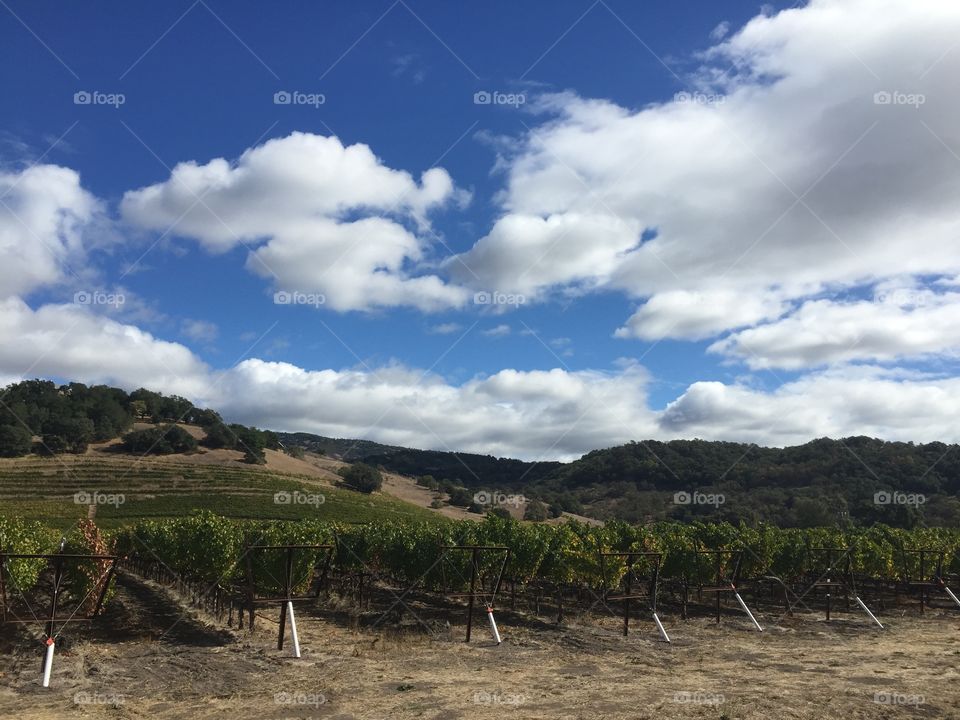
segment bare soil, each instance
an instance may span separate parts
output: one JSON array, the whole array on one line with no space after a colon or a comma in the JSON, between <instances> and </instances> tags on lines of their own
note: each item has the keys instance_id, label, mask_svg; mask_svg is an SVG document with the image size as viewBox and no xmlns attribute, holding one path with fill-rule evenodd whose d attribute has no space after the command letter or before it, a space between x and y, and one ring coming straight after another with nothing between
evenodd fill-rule
<instances>
[{"instance_id":1,"label":"bare soil","mask_svg":"<svg viewBox=\"0 0 960 720\"><path fill-rule=\"evenodd\" d=\"M265 608L254 633L230 630L189 609L160 587L126 575L106 616L87 629L72 629L56 655L51 689L39 686L40 646L36 632L0 627L0 717L44 718L264 718L429 718L433 720L531 718L792 718L797 719L960 718L960 614L939 610L920 616L915 609L884 615L885 631L871 626L865 617L845 613L828 624L820 616L760 617L766 632L757 634L742 617L730 613L719 626L706 616L684 621L669 613L662 615L673 644L661 642L651 622L635 620L629 638L621 635L619 617L573 618L562 627L544 618L501 611L498 618L505 642L496 647L479 612L471 644L463 643L465 610L453 604L406 598L409 609L382 617L374 613L356 614L349 603L299 606L297 613L303 656L299 661L276 649L276 610Z\"/></svg>"}]
</instances>

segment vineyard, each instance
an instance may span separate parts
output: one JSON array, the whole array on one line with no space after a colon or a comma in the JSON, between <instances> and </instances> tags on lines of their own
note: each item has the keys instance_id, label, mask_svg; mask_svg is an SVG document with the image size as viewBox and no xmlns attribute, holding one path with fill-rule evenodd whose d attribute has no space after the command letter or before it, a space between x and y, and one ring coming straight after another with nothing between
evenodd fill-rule
<instances>
[{"instance_id":1,"label":"vineyard","mask_svg":"<svg viewBox=\"0 0 960 720\"><path fill-rule=\"evenodd\" d=\"M709 524L661 523L644 527L613 521L601 527L572 523L556 526L526 523L490 516L483 523L391 521L363 524L310 521L272 522L240 521L202 512L183 519L147 520L105 534L96 549L92 547L90 531L68 535L68 547L77 550L110 549L137 571L188 587L194 600L240 611L251 588L267 594L283 593L284 555L281 551L247 552L248 546L333 545L332 557L319 550L300 549L293 557L292 590L299 595L323 582L360 583L359 593L381 586L438 594L464 591L471 576L471 559L467 555L441 552L444 546L486 545L510 548L501 578L513 607L521 597L556 606L596 597L619 584L627 570L626 559L601 554L637 552L658 553L663 558L658 569L665 601L680 604L686 614L688 593L711 583L715 567L712 560L704 561L703 551L731 551L721 562L739 555L738 573L756 601L798 599L828 568L818 548L843 548L854 577L868 595L909 594L910 584L930 576L942 551L944 577L960 573L960 529L903 529L878 526L867 529L786 529ZM55 550L60 534L36 522L0 519L0 548L6 553L37 553ZM7 581L18 593L28 593L42 578L42 560L8 560ZM479 558L479 585L491 594L496 592L503 557L487 553ZM82 596L91 582L88 569L74 584ZM643 578L648 571L643 558L630 572ZM921 565L917 548L933 548ZM323 578L317 570L324 560Z\"/></svg>"}]
</instances>

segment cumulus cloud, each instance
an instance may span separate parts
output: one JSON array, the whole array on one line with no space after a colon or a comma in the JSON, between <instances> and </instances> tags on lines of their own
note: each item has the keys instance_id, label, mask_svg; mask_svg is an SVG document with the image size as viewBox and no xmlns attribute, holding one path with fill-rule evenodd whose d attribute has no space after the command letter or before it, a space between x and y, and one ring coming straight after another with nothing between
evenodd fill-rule
<instances>
[{"instance_id":1,"label":"cumulus cloud","mask_svg":"<svg viewBox=\"0 0 960 720\"><path fill-rule=\"evenodd\" d=\"M122 324L78 306L46 305L34 311L19 299L0 300L0 375L7 383L39 376L117 385L131 390L141 386L180 395L223 412L228 419L280 430L303 430L339 437L362 437L414 447L457 450L529 458L574 458L592 448L627 441L636 435L647 436L655 431L654 415L648 408L646 398L647 372L631 364L615 372L550 370L538 371L505 370L455 385L434 374L400 366L379 368L306 370L288 363L249 359L230 369L213 370L182 344L164 341L131 325Z\"/></svg>"},{"instance_id":2,"label":"cumulus cloud","mask_svg":"<svg viewBox=\"0 0 960 720\"><path fill-rule=\"evenodd\" d=\"M960 5L946 3L919 5L890 0L814 0L800 8L757 17L702 54L704 64L692 77L690 91L636 110L566 92L540 99L545 121L531 129L503 159L507 183L501 198L503 213L490 232L459 258L472 272L448 266L466 284L474 273L482 286L543 297L558 290L618 290L647 302L619 333L623 337L669 336L694 340L778 316L781 300L798 302L822 292L869 286L893 275L958 274L960 261L956 248L960 219L955 199L960 191L960 101L952 82L960 68L960 53L951 52L960 28ZM710 303L690 303L696 293L719 298L726 314Z\"/></svg>"},{"instance_id":3,"label":"cumulus cloud","mask_svg":"<svg viewBox=\"0 0 960 720\"><path fill-rule=\"evenodd\" d=\"M272 278L281 291L323 294L326 306L339 311L357 310L405 305L428 311L436 311L465 304L469 294L466 289L448 284L435 275L409 276L404 270L405 263L422 259L423 249L418 238L399 224L383 218L367 218L353 222L342 223L326 220L305 221L301 226L288 228L265 245L252 252L247 261L247 268L263 277Z\"/></svg>"},{"instance_id":4,"label":"cumulus cloud","mask_svg":"<svg viewBox=\"0 0 960 720\"><path fill-rule=\"evenodd\" d=\"M812 374L782 385L771 392L738 384L729 385L718 382L698 382L691 385L682 396L668 405L660 418L660 430L664 435L738 441L777 446L799 444L817 437L839 437L863 435L891 440L929 442L933 441L960 442L960 430L955 423L957 394L960 390L960 379L918 376L870 367L837 369Z\"/></svg>"},{"instance_id":5,"label":"cumulus cloud","mask_svg":"<svg viewBox=\"0 0 960 720\"><path fill-rule=\"evenodd\" d=\"M40 287L78 278L84 271L81 265L90 240L85 234L98 219L102 210L97 199L81 187L79 174L70 169L53 165L36 165L18 172L0 172L0 297L22 295Z\"/></svg>"},{"instance_id":6,"label":"cumulus cloud","mask_svg":"<svg viewBox=\"0 0 960 720\"><path fill-rule=\"evenodd\" d=\"M960 381L873 367L836 369L812 374L768 392L742 384L697 381L663 411L652 410L648 395L649 375L645 369L628 361L612 371L558 369L522 371L508 368L455 385L438 375L403 366L308 370L285 362L248 359L233 368L214 370L187 348L77 306L49 305L33 310L19 299L0 300L0 375L6 382L35 377L51 377L176 393L221 411L227 419L279 430L306 431L337 437L361 437L403 446L472 452L533 459L572 459L590 450L647 438L693 437L745 441L768 445L796 444L818 436L871 435L887 439L960 441L960 430L953 421Z\"/></svg>"},{"instance_id":7,"label":"cumulus cloud","mask_svg":"<svg viewBox=\"0 0 960 720\"><path fill-rule=\"evenodd\" d=\"M36 377L54 377L93 383L111 383L132 389L141 385L191 397L202 397L209 386L208 367L183 345L162 340L132 325L121 323L77 305L46 305L34 311L18 297L0 301L0 375L25 379Z\"/></svg>"},{"instance_id":8,"label":"cumulus cloud","mask_svg":"<svg viewBox=\"0 0 960 720\"><path fill-rule=\"evenodd\" d=\"M745 360L751 368L800 369L818 365L869 359L891 361L906 357L945 355L955 356L960 347L960 293L935 294L929 291L905 289L885 292L872 301L840 302L829 300L808 301L796 312L782 320L737 332L711 345L709 351Z\"/></svg>"},{"instance_id":9,"label":"cumulus cloud","mask_svg":"<svg viewBox=\"0 0 960 720\"><path fill-rule=\"evenodd\" d=\"M280 429L298 429L339 437L363 436L398 445L529 458L573 458L594 447L606 446L655 431L653 416L646 404L647 373L637 366L615 373L564 370L532 371L505 370L455 386L438 377L399 367L375 370L309 371L287 364L249 360L232 370L223 392L232 399L229 404L230 415ZM258 388L256 395L243 388Z\"/></svg>"},{"instance_id":10,"label":"cumulus cloud","mask_svg":"<svg viewBox=\"0 0 960 720\"><path fill-rule=\"evenodd\" d=\"M719 290L707 292L676 290L656 294L628 319L626 325L616 330L615 337L657 340L667 337L680 337L696 340L712 337L728 328L751 325L763 320L777 317L785 311L786 304L769 293L753 295L729 290Z\"/></svg>"},{"instance_id":11,"label":"cumulus cloud","mask_svg":"<svg viewBox=\"0 0 960 720\"><path fill-rule=\"evenodd\" d=\"M458 306L466 300L466 290L449 286L436 275L415 275L415 265L424 259L429 244L404 226L407 220L421 233L429 230L428 211L450 202L464 202L468 196L456 189L448 173L440 168L428 169L417 182L409 173L385 166L364 143L345 146L336 138L297 132L245 151L234 164L220 157L202 165L192 162L179 163L164 182L125 193L120 210L129 223L158 231L173 227L177 234L197 239L209 252L224 252L241 243L253 248L248 267L272 279L279 290L323 293L329 307L338 310L365 310L383 306L407 305L426 310Z\"/></svg>"}]
</instances>

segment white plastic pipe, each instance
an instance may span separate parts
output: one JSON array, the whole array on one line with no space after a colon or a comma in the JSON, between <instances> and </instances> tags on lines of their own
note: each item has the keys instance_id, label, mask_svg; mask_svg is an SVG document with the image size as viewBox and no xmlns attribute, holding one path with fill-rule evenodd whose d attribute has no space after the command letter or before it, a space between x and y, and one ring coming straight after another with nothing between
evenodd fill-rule
<instances>
[{"instance_id":1,"label":"white plastic pipe","mask_svg":"<svg viewBox=\"0 0 960 720\"><path fill-rule=\"evenodd\" d=\"M949 587L944 586L945 591L953 600L960 607L960 601L957 597Z\"/></svg>"},{"instance_id":2,"label":"white plastic pipe","mask_svg":"<svg viewBox=\"0 0 960 720\"><path fill-rule=\"evenodd\" d=\"M493 607L487 607L487 611L490 628L493 636L495 640L498 645L502 642L496 623L493 613Z\"/></svg>"},{"instance_id":3,"label":"white plastic pipe","mask_svg":"<svg viewBox=\"0 0 960 720\"><path fill-rule=\"evenodd\" d=\"M757 621L738 592L734 592L735 597L744 611L748 616L758 631L763 632L763 629Z\"/></svg>"},{"instance_id":4,"label":"white plastic pipe","mask_svg":"<svg viewBox=\"0 0 960 720\"><path fill-rule=\"evenodd\" d=\"M658 613L653 612L653 618L657 626L659 631L665 642L670 643L671 641L668 635L657 614Z\"/></svg>"},{"instance_id":5,"label":"white plastic pipe","mask_svg":"<svg viewBox=\"0 0 960 720\"><path fill-rule=\"evenodd\" d=\"M55 644L53 638L48 638L46 642L47 643L43 670L42 687L49 687L50 681Z\"/></svg>"},{"instance_id":6,"label":"white plastic pipe","mask_svg":"<svg viewBox=\"0 0 960 720\"><path fill-rule=\"evenodd\" d=\"M300 659L301 655L299 640L292 601L287 601L287 614L289 619L292 639L292 656Z\"/></svg>"},{"instance_id":7,"label":"white plastic pipe","mask_svg":"<svg viewBox=\"0 0 960 720\"><path fill-rule=\"evenodd\" d=\"M885 628L869 609L861 599L857 596L855 596L855 600L859 605L878 626L882 629Z\"/></svg>"}]
</instances>

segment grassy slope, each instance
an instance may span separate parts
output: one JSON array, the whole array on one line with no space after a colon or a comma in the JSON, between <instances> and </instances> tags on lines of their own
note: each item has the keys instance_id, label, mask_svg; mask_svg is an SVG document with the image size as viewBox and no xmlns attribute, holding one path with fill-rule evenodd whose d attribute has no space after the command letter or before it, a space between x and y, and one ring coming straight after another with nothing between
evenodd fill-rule
<instances>
[{"instance_id":1,"label":"grassy slope","mask_svg":"<svg viewBox=\"0 0 960 720\"><path fill-rule=\"evenodd\" d=\"M83 456L31 457L0 461L0 513L45 521L51 525L68 526L76 519L87 515L88 505L74 503L74 494L81 491L125 495L125 503L118 505L98 505L96 516L99 524L109 527L142 517L180 517L199 509L209 509L230 517L258 519L292 519L310 517L348 522L362 522L385 518L437 520L438 516L430 511L379 493L367 495L332 487L327 480L314 474L293 474L239 463L231 459L223 464L190 462L196 458L177 456L143 460L113 453L94 453ZM297 491L324 496L323 504L278 504L273 501L276 491Z\"/></svg>"}]
</instances>

